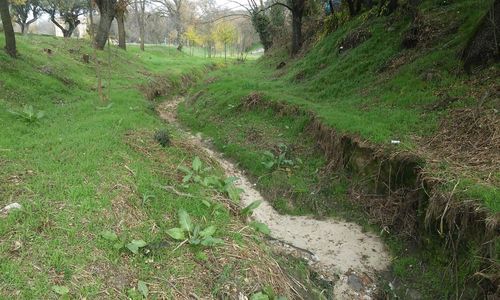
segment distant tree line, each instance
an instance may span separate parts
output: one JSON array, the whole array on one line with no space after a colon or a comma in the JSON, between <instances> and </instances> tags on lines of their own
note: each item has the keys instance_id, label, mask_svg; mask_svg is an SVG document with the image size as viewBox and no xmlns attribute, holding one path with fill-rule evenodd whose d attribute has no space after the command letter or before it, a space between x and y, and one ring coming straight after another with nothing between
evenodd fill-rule
<instances>
[{"instance_id":1,"label":"distant tree line","mask_svg":"<svg viewBox=\"0 0 500 300\"><path fill-rule=\"evenodd\" d=\"M93 44L96 49L103 49L111 35L118 38L118 47L125 49L127 40L139 43L142 51L146 42L168 42L176 45L180 51L187 44L191 49L195 46L204 48L208 56L212 56L218 48L223 50L226 57L228 49L238 49L242 54L258 41L250 20L246 14L232 13L232 19L224 19L230 12L218 8L214 0L59 0L0 0L0 8L6 42L6 48L9 55L16 57L15 36L13 26L13 22L19 26L21 34L27 34L30 30L30 26L44 14L61 32L65 38L72 37L85 16L90 23L87 29L87 33L93 40Z\"/></svg>"}]
</instances>

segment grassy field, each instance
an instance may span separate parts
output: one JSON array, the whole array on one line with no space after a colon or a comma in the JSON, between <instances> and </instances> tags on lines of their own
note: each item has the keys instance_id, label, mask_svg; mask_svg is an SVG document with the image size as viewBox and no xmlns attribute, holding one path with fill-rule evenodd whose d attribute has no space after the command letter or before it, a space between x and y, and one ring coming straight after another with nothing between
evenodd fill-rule
<instances>
[{"instance_id":1,"label":"grassy field","mask_svg":"<svg viewBox=\"0 0 500 300\"><path fill-rule=\"evenodd\" d=\"M20 59L13 60L0 50L0 208L17 201L23 209L0 218L0 299L44 299L57 298L62 295L66 298L142 298L146 293L155 298L187 298L190 294L202 297L228 296L240 292L249 295L265 288L270 293L270 282L287 282L288 277L269 266L275 262L250 229L237 217L223 192L194 183L182 183L185 174L178 170L179 165L189 167L197 155L203 157L187 144L175 129L161 122L154 111L154 104L146 100L140 90L147 91L158 78L167 78L170 86L166 96L177 94L187 87L186 73L193 81L217 62L187 56L174 50L161 47L148 47L144 53L132 46L126 53L115 48L98 54L104 85L104 95L111 96L103 103L96 90L96 63L92 57L90 65L82 62L82 54L93 54L85 41L33 36L18 36ZM184 245L170 237L167 231L178 226L180 210L186 210L195 226L217 228L210 243L224 242L220 246ZM156 130L166 130L173 144L163 149L153 138ZM287 295L289 286L277 284L274 293ZM43 111L43 116L30 118L23 107L31 106L35 115ZM215 167L206 173L224 179Z\"/></svg>"}]
</instances>

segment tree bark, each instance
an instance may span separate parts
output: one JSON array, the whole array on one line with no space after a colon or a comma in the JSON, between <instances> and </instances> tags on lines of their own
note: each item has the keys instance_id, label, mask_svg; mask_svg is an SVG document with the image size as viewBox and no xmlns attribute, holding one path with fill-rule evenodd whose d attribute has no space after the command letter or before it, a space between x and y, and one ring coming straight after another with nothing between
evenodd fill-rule
<instances>
[{"instance_id":1,"label":"tree bark","mask_svg":"<svg viewBox=\"0 0 500 300\"><path fill-rule=\"evenodd\" d=\"M292 47L291 52L293 56L298 53L302 45L302 20L304 12L305 6L305 0L294 0L291 7L292 9Z\"/></svg>"},{"instance_id":2,"label":"tree bark","mask_svg":"<svg viewBox=\"0 0 500 300\"><path fill-rule=\"evenodd\" d=\"M348 5L349 13L352 18L353 15L354 17L356 13L355 11L354 0L346 0L346 1Z\"/></svg>"},{"instance_id":3,"label":"tree bark","mask_svg":"<svg viewBox=\"0 0 500 300\"><path fill-rule=\"evenodd\" d=\"M181 23L180 22L180 17L178 17L177 20L176 25L175 25L177 33L176 38L177 46L178 44L177 49L178 51L182 51L183 45L182 37L183 33L183 27Z\"/></svg>"},{"instance_id":4,"label":"tree bark","mask_svg":"<svg viewBox=\"0 0 500 300\"><path fill-rule=\"evenodd\" d=\"M112 22L115 17L115 12L116 0L96 0L97 5L100 13L100 19L99 24L95 38L94 45L98 50L103 50L105 46L108 39L110 29Z\"/></svg>"},{"instance_id":5,"label":"tree bark","mask_svg":"<svg viewBox=\"0 0 500 300\"><path fill-rule=\"evenodd\" d=\"M141 51L145 51L145 31L143 17L141 17L142 19L141 23L139 24L140 38L140 49Z\"/></svg>"},{"instance_id":6,"label":"tree bark","mask_svg":"<svg viewBox=\"0 0 500 300\"><path fill-rule=\"evenodd\" d=\"M299 51L302 45L302 14L293 14L292 12L292 51L291 49L292 55L296 55Z\"/></svg>"},{"instance_id":7,"label":"tree bark","mask_svg":"<svg viewBox=\"0 0 500 300\"><path fill-rule=\"evenodd\" d=\"M135 2L134 0L134 5L135 13L137 17L137 20L139 28L140 48L141 51L145 51L144 45L145 35L144 14L145 16L145 0L136 0Z\"/></svg>"},{"instance_id":8,"label":"tree bark","mask_svg":"<svg viewBox=\"0 0 500 300\"><path fill-rule=\"evenodd\" d=\"M118 11L116 15L116 17L118 28L118 45L120 49L126 50L126 37L124 19L125 19L124 12L122 11Z\"/></svg>"},{"instance_id":9,"label":"tree bark","mask_svg":"<svg viewBox=\"0 0 500 300\"><path fill-rule=\"evenodd\" d=\"M0 16L2 20L4 30L6 45L5 47L6 51L11 57L16 58L17 54L16 45L15 35L14 31L9 10L9 5L7 0L0 0Z\"/></svg>"}]
</instances>

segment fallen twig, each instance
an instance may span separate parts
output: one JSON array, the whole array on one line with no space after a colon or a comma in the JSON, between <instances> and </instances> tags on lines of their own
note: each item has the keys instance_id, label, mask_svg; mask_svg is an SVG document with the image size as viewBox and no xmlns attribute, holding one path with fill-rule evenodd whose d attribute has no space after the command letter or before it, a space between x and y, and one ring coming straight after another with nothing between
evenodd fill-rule
<instances>
[{"instance_id":1,"label":"fallen twig","mask_svg":"<svg viewBox=\"0 0 500 300\"><path fill-rule=\"evenodd\" d=\"M194 198L196 196L190 195L192 194L185 193L178 191L175 187L166 185L168 186L158 186L161 188L167 191L173 192L179 196Z\"/></svg>"}]
</instances>

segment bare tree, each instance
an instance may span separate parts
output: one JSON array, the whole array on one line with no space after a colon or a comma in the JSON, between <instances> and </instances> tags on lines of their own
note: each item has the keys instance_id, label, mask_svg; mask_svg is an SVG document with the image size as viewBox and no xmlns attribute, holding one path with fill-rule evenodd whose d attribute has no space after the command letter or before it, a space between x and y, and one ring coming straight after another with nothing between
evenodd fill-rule
<instances>
[{"instance_id":1,"label":"bare tree","mask_svg":"<svg viewBox=\"0 0 500 300\"><path fill-rule=\"evenodd\" d=\"M134 11L137 18L137 21L139 29L140 48L143 52L145 50L144 46L145 34L145 22L146 8L146 4L147 0L135 0L134 3Z\"/></svg>"},{"instance_id":2,"label":"bare tree","mask_svg":"<svg viewBox=\"0 0 500 300\"><path fill-rule=\"evenodd\" d=\"M178 51L182 50L183 44L182 36L183 36L185 30L185 26L183 18L183 11L185 7L187 0L150 0L154 3L158 4L160 7L160 11L166 16L172 19L174 23L177 35L176 36L176 42L178 46Z\"/></svg>"},{"instance_id":3,"label":"bare tree","mask_svg":"<svg viewBox=\"0 0 500 300\"><path fill-rule=\"evenodd\" d=\"M2 20L3 28L5 36L6 45L5 47L6 51L11 57L16 58L17 54L16 45L15 34L13 29L12 22L9 9L9 4L7 0L0 0L0 16Z\"/></svg>"},{"instance_id":4,"label":"bare tree","mask_svg":"<svg viewBox=\"0 0 500 300\"><path fill-rule=\"evenodd\" d=\"M118 31L118 46L122 49L126 50L126 42L125 21L125 16L129 2L128 0L118 0L118 2L115 9L116 11L116 16Z\"/></svg>"},{"instance_id":5,"label":"bare tree","mask_svg":"<svg viewBox=\"0 0 500 300\"><path fill-rule=\"evenodd\" d=\"M21 33L24 34L29 31L29 26L38 19L42 12L40 4L38 0L28 0L23 3L16 4L12 4L12 12L15 17L15 21L21 28ZM31 12L32 19L29 18Z\"/></svg>"},{"instance_id":6,"label":"bare tree","mask_svg":"<svg viewBox=\"0 0 500 300\"><path fill-rule=\"evenodd\" d=\"M42 0L41 5L42 9L49 15L50 19L62 32L64 37L70 37L81 22L79 19L80 16L85 14L88 8L88 4L86 0ZM60 18L65 24L60 24L58 20Z\"/></svg>"},{"instance_id":7,"label":"bare tree","mask_svg":"<svg viewBox=\"0 0 500 300\"><path fill-rule=\"evenodd\" d=\"M255 0L247 0L248 7L234 1L231 2L236 3L245 8L251 16L254 27L258 33L265 50L268 50L272 44L272 37L270 31L270 19L265 12L275 6L281 6L286 8L292 13L292 40L291 51L292 55L297 54L302 45L302 20L304 16L306 5L305 0L283 0L284 2L277 1L265 6L261 0L258 4Z\"/></svg>"}]
</instances>

